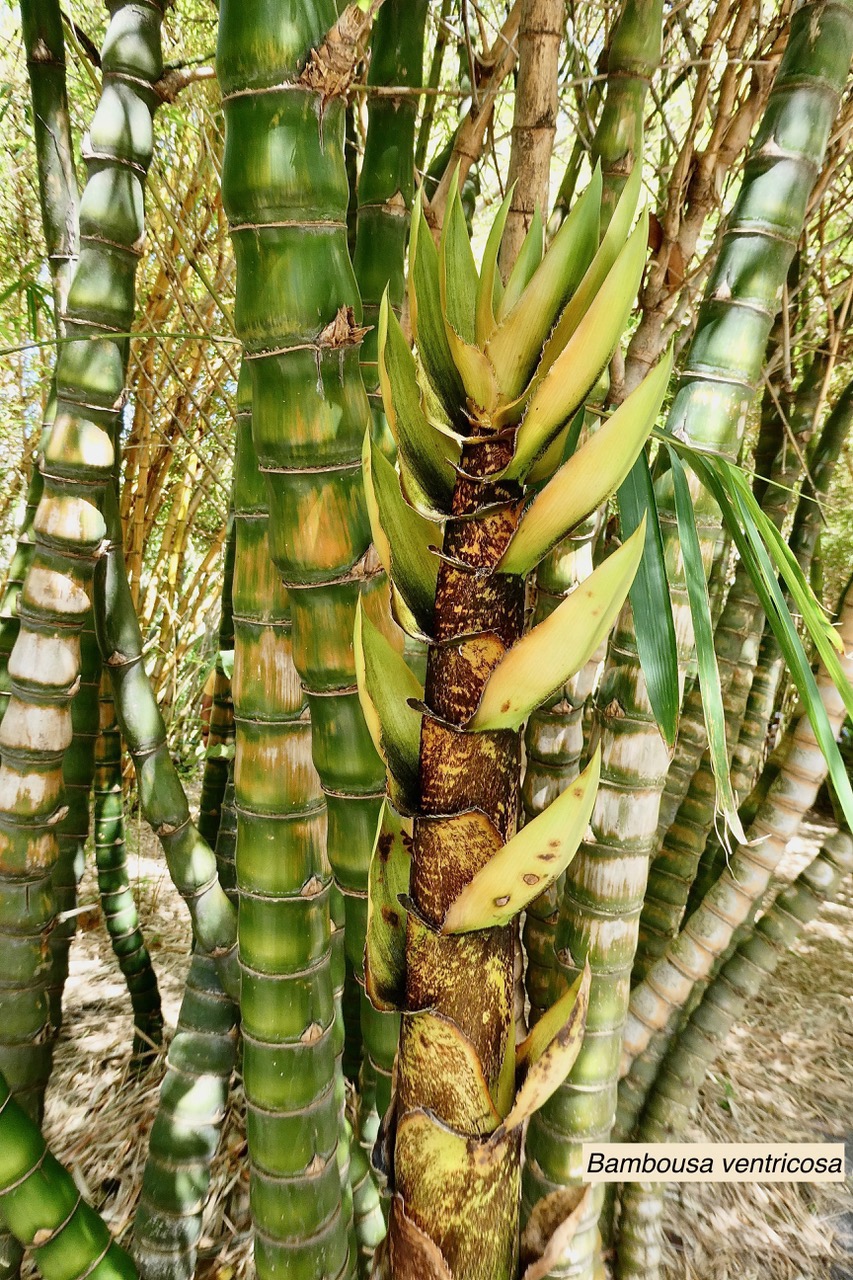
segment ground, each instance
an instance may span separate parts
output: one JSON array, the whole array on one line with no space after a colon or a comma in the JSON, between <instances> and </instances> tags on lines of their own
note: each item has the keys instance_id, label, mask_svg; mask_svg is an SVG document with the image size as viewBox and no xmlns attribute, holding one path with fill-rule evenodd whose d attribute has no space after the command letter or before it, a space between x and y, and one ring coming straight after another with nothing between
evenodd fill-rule
<instances>
[{"instance_id":1,"label":"ground","mask_svg":"<svg viewBox=\"0 0 853 1280\"><path fill-rule=\"evenodd\" d=\"M827 905L763 989L743 1024L733 1030L705 1088L690 1138L720 1141L848 1141L848 1159L853 1154L853 890L849 881L835 903ZM63 1029L47 1106L46 1132L56 1154L70 1167L83 1193L101 1209L116 1234L126 1240L140 1184L147 1136L156 1108L160 1066L141 1081L127 1077L131 1022L126 992L96 910L86 916L73 946ZM853 1280L853 1186L848 1185L671 1185L667 1199L666 1280ZM130 869L161 987L167 1024L173 1029L188 961L189 919L166 874L156 845L142 823L132 825ZM206 1223L200 1280L239 1280L248 1274L247 1168L237 1100L213 1172L215 1206ZM782 875L796 875L819 845L826 830L809 823L788 849ZM94 882L87 873L80 902L95 902Z\"/></svg>"}]
</instances>

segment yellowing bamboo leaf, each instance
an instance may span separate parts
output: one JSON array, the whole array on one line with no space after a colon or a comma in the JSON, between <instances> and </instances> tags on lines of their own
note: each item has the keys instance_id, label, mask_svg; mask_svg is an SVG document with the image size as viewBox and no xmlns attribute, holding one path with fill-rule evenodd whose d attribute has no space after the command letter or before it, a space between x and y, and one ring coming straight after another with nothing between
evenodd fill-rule
<instances>
[{"instance_id":1,"label":"yellowing bamboo leaf","mask_svg":"<svg viewBox=\"0 0 853 1280\"><path fill-rule=\"evenodd\" d=\"M512 540L498 565L500 571L523 575L528 573L567 532L611 495L624 481L653 427L665 394L672 367L672 348L616 410L565 463L523 514Z\"/></svg>"},{"instance_id":2,"label":"yellowing bamboo leaf","mask_svg":"<svg viewBox=\"0 0 853 1280\"><path fill-rule=\"evenodd\" d=\"M401 816L387 801L382 808L368 874L368 896L365 953L365 990L375 1009L390 1011L402 1008L405 1001L405 975L406 913L398 899L409 892L410 878L412 820Z\"/></svg>"},{"instance_id":3,"label":"yellowing bamboo leaf","mask_svg":"<svg viewBox=\"0 0 853 1280\"><path fill-rule=\"evenodd\" d=\"M602 180L600 167L597 163L588 187L563 223L521 296L489 341L486 352L495 371L501 395L511 399L517 396L527 384L541 355L542 348L561 310L582 279L594 255L598 242Z\"/></svg>"},{"instance_id":4,"label":"yellowing bamboo leaf","mask_svg":"<svg viewBox=\"0 0 853 1280\"><path fill-rule=\"evenodd\" d=\"M354 653L360 703L375 747L385 763L392 783L392 797L401 801L408 809L417 804L421 715L409 704L409 700L422 701L423 688L403 658L366 615L359 600L357 607L354 634Z\"/></svg>"},{"instance_id":5,"label":"yellowing bamboo leaf","mask_svg":"<svg viewBox=\"0 0 853 1280\"><path fill-rule=\"evenodd\" d=\"M454 1280L438 1245L406 1214L403 1198L398 1194L393 1197L390 1215L388 1246L392 1271L397 1280Z\"/></svg>"},{"instance_id":6,"label":"yellowing bamboo leaf","mask_svg":"<svg viewBox=\"0 0 853 1280\"><path fill-rule=\"evenodd\" d=\"M443 534L439 525L422 517L404 498L395 468L384 456L366 431L362 455L363 461L368 513L375 547L380 560L423 632L429 635L438 573L438 557L429 550L430 546L441 546Z\"/></svg>"},{"instance_id":7,"label":"yellowing bamboo leaf","mask_svg":"<svg viewBox=\"0 0 853 1280\"><path fill-rule=\"evenodd\" d=\"M568 785L557 799L516 834L483 866L453 901L442 924L442 933L462 933L506 924L561 875L578 849L591 816L600 774L600 752L597 748L589 764L579 777Z\"/></svg>"},{"instance_id":8,"label":"yellowing bamboo leaf","mask_svg":"<svg viewBox=\"0 0 853 1280\"><path fill-rule=\"evenodd\" d=\"M404 1108L408 1097L417 1097L419 1105L434 1113L454 1116L454 1123L464 1132L485 1135L494 1131L502 1120L493 1103L478 1055L474 1046L451 1018L428 1011L404 1015L401 1030L401 1046L398 1071L398 1095Z\"/></svg>"},{"instance_id":9,"label":"yellowing bamboo leaf","mask_svg":"<svg viewBox=\"0 0 853 1280\"><path fill-rule=\"evenodd\" d=\"M469 399L487 413L491 413L498 400L498 389L494 371L488 358L481 349L466 342L458 335L449 321L445 320L445 325L448 345Z\"/></svg>"},{"instance_id":10,"label":"yellowing bamboo leaf","mask_svg":"<svg viewBox=\"0 0 853 1280\"><path fill-rule=\"evenodd\" d=\"M478 709L466 727L471 730L517 729L528 715L579 670L606 637L624 602L642 556L645 525L645 519L631 537L586 579L545 619L524 636L507 652L486 683Z\"/></svg>"},{"instance_id":11,"label":"yellowing bamboo leaf","mask_svg":"<svg viewBox=\"0 0 853 1280\"><path fill-rule=\"evenodd\" d=\"M445 332L444 317L439 282L438 253L424 215L420 192L413 211L409 252L409 297L411 322L422 365L451 423L464 399L464 388L450 353Z\"/></svg>"},{"instance_id":12,"label":"yellowing bamboo leaf","mask_svg":"<svg viewBox=\"0 0 853 1280\"><path fill-rule=\"evenodd\" d=\"M518 1068L528 1067L540 1057L554 1038L567 1023L577 1000L583 978L582 973L569 988L542 1015L534 1025L525 1039L518 1046L516 1052L516 1064Z\"/></svg>"},{"instance_id":13,"label":"yellowing bamboo leaf","mask_svg":"<svg viewBox=\"0 0 853 1280\"><path fill-rule=\"evenodd\" d=\"M508 278L498 310L497 319L500 324L514 307L542 260L544 248L544 231L541 212L537 205L515 263Z\"/></svg>"},{"instance_id":14,"label":"yellowing bamboo leaf","mask_svg":"<svg viewBox=\"0 0 853 1280\"><path fill-rule=\"evenodd\" d=\"M577 994L563 1024L536 1059L530 1059L526 1076L517 1093L514 1104L504 1123L504 1127L508 1132L520 1126L551 1097L564 1081L578 1055L583 1041L589 998L591 972L587 961L581 977L572 989Z\"/></svg>"},{"instance_id":15,"label":"yellowing bamboo leaf","mask_svg":"<svg viewBox=\"0 0 853 1280\"><path fill-rule=\"evenodd\" d=\"M521 1241L521 1264L525 1267L520 1280L544 1280L559 1264L582 1219L589 1211L593 1193L592 1185L561 1188L544 1197L535 1204L524 1230Z\"/></svg>"},{"instance_id":16,"label":"yellowing bamboo leaf","mask_svg":"<svg viewBox=\"0 0 853 1280\"><path fill-rule=\"evenodd\" d=\"M515 454L506 471L507 478L521 478L582 402L617 346L632 307L645 263L647 242L647 217L643 216L574 332L532 394L517 433Z\"/></svg>"},{"instance_id":17,"label":"yellowing bamboo leaf","mask_svg":"<svg viewBox=\"0 0 853 1280\"><path fill-rule=\"evenodd\" d=\"M378 369L385 413L401 459L433 506L444 507L450 503L455 477L452 465L459 459L460 447L450 435L439 432L432 426L423 408L415 361L398 320L389 304L387 288L380 307L378 342Z\"/></svg>"},{"instance_id":18,"label":"yellowing bamboo leaf","mask_svg":"<svg viewBox=\"0 0 853 1280\"><path fill-rule=\"evenodd\" d=\"M497 263L500 246L514 190L514 183L504 199L492 224L482 258L476 303L475 338L477 344L483 347L497 325L495 308L503 294L503 285Z\"/></svg>"}]
</instances>

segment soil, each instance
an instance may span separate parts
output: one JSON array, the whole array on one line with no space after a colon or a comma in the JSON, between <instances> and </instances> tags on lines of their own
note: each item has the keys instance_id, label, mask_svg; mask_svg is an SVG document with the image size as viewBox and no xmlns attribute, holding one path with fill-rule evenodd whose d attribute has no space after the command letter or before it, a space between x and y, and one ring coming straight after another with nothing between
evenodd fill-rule
<instances>
[{"instance_id":1,"label":"soil","mask_svg":"<svg viewBox=\"0 0 853 1280\"><path fill-rule=\"evenodd\" d=\"M706 1084L689 1138L716 1141L848 1141L848 1156L853 1162L853 888L848 881L838 899L823 909L732 1033ZM79 899L94 909L82 915L72 950L63 1026L47 1103L46 1134L56 1155L70 1168L82 1192L99 1208L118 1237L127 1242L144 1165L147 1135L155 1113L162 1059L141 1080L127 1074L132 1033L128 999L97 910L94 877L87 871ZM853 1280L853 1178L845 1184L672 1185L667 1190L665 1280ZM128 831L130 873L161 988L167 1027L174 1029L187 965L190 930L187 913L171 884L155 839L140 821ZM211 1207L206 1222L199 1276L204 1280L236 1280L249 1275L248 1175L238 1093L235 1099L212 1172ZM780 873L785 880L796 874L820 845L827 829L813 822L791 843Z\"/></svg>"}]
</instances>

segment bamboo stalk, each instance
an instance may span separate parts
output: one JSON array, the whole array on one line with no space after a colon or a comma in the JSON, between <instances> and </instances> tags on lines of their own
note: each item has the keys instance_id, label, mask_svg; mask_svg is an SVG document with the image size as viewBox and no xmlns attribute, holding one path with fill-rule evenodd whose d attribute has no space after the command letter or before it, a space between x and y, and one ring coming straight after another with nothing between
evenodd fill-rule
<instances>
[{"instance_id":1,"label":"bamboo stalk","mask_svg":"<svg viewBox=\"0 0 853 1280\"><path fill-rule=\"evenodd\" d=\"M236 1004L223 992L213 960L197 948L192 955L175 1034L168 1051L157 1114L152 1128L139 1203L134 1220L133 1251L141 1280L193 1280L203 1211L210 1180L210 1167L218 1146L237 1049L239 1012Z\"/></svg>"},{"instance_id":2,"label":"bamboo stalk","mask_svg":"<svg viewBox=\"0 0 853 1280\"><path fill-rule=\"evenodd\" d=\"M838 832L827 839L822 848L792 884L781 891L720 971L669 1052L656 1078L636 1136L640 1142L678 1141L684 1130L705 1077L733 1026L742 1018L744 1010L824 903L831 900L853 868L853 840L847 832ZM657 1280L660 1265L663 1189L660 1184L631 1184L623 1195L617 1270L618 1280Z\"/></svg>"},{"instance_id":3,"label":"bamboo stalk","mask_svg":"<svg viewBox=\"0 0 853 1280\"><path fill-rule=\"evenodd\" d=\"M805 575L809 574L815 554L822 525L821 502L828 492L835 466L853 418L853 386L849 385L839 397L809 455L807 473L802 485L789 542L792 551ZM775 633L766 625L736 745L732 757L731 776L736 795L744 799L754 790L766 752L769 726L778 698L785 666ZM687 915L692 914L719 876L725 864L726 851L719 839L712 833L705 847L687 903Z\"/></svg>"},{"instance_id":4,"label":"bamboo stalk","mask_svg":"<svg viewBox=\"0 0 853 1280\"><path fill-rule=\"evenodd\" d=\"M234 647L232 592L236 534L232 516L230 516L226 536L218 645L214 681L197 824L200 835L212 849L216 848L223 803L228 780L230 748L234 737L233 706L230 676L225 668L224 655L230 655Z\"/></svg>"},{"instance_id":5,"label":"bamboo stalk","mask_svg":"<svg viewBox=\"0 0 853 1280\"><path fill-rule=\"evenodd\" d=\"M679 725L679 739L663 793L658 819L659 852L652 861L640 923L633 981L640 981L655 958L661 955L678 930L696 872L714 824L716 809L716 789L707 743L700 688L696 684L686 699ZM731 745L738 741L759 656L759 647L764 618L755 589L743 564L739 565L715 633L715 649L726 710L726 737ZM805 443L812 430L813 414L824 367L823 359L814 359L789 410L786 431L775 408L772 414L778 452L769 468L769 482L762 489L763 509L780 533L787 518L802 471ZM739 779L732 779L737 802L747 798Z\"/></svg>"},{"instance_id":6,"label":"bamboo stalk","mask_svg":"<svg viewBox=\"0 0 853 1280\"><path fill-rule=\"evenodd\" d=\"M71 273L79 251L78 194L67 95L62 17L58 0L24 0L20 6L23 38L30 84L42 223L54 297L54 330L59 337L65 329L62 324ZM29 480L26 503L15 554L5 582L0 609L0 722L9 696L7 665L19 629L15 603L33 552L32 525L43 487L38 463L56 411L55 388L51 388L45 402L40 435Z\"/></svg>"},{"instance_id":7,"label":"bamboo stalk","mask_svg":"<svg viewBox=\"0 0 853 1280\"><path fill-rule=\"evenodd\" d=\"M820 6L821 22L814 25L809 4L792 17L790 38L769 102L746 164L743 184L699 312L698 323L669 417L669 428L685 433L696 444L732 457L737 454L748 408L760 377L765 344L825 148L853 45L853 6ZM605 1138L614 1120L621 1036L650 855L654 847L659 801L669 767L669 755L654 722L636 653L633 630L627 618L617 627L601 684L602 780L591 825L595 840L583 846L568 871L558 938L558 956L566 981L573 981L587 957L593 969L592 1016L584 1047L561 1094L531 1121L531 1131L545 1126L552 1153L546 1167L540 1159L541 1189L578 1178L582 1141ZM658 485L658 502L665 539L682 673L691 647L689 609L680 574L671 490L666 476ZM575 1236L564 1263L582 1277L591 1273L600 1195ZM708 563L718 536L719 517L710 498L694 495L700 545Z\"/></svg>"},{"instance_id":8,"label":"bamboo stalk","mask_svg":"<svg viewBox=\"0 0 853 1280\"><path fill-rule=\"evenodd\" d=\"M37 1125L16 1101L4 1076L0 1072L0 1211L19 1243L30 1247L33 1258L45 1280L62 1280L70 1274L90 1277L94 1280L135 1280L137 1273L129 1256L112 1241L109 1230L101 1218L83 1199L71 1176L50 1153Z\"/></svg>"},{"instance_id":9,"label":"bamboo stalk","mask_svg":"<svg viewBox=\"0 0 853 1280\"><path fill-rule=\"evenodd\" d=\"M58 408L43 462L44 489L34 520L35 550L17 602L21 628L9 661L11 694L0 734L4 759L0 771L0 870L4 891L0 985L0 1064L12 1088L36 1115L50 1068L49 1011L44 955L55 908L51 876L58 855L57 822L62 816L62 759L71 740L71 703L80 671L80 636L89 608L89 590L106 528L99 507L112 475L113 453L108 431L123 391L127 340L112 335L129 331L133 309L133 287L140 227L142 182L151 154L151 117L156 101L152 85L161 70L159 36L162 11L156 3L114 6L103 49L103 90L89 137L90 176L80 208L81 252L68 298L66 320L68 340L60 351L56 374ZM112 191L124 190L128 201L114 202Z\"/></svg>"},{"instance_id":10,"label":"bamboo stalk","mask_svg":"<svg viewBox=\"0 0 853 1280\"><path fill-rule=\"evenodd\" d=\"M684 1005L695 983L709 976L715 960L728 945L735 929L747 918L752 907L763 894L787 842L812 804L828 770L807 716L803 713L792 727L780 759L778 773L747 832L747 844L738 846L721 876L667 950L632 993L623 1042L623 1071L645 1048L652 1034L665 1026L672 1010ZM817 685L834 733L838 734L846 716L843 699L822 666L817 674ZM848 589L839 613L838 634L846 649L841 664L848 681L853 673L853 593Z\"/></svg>"},{"instance_id":11,"label":"bamboo stalk","mask_svg":"<svg viewBox=\"0 0 853 1280\"><path fill-rule=\"evenodd\" d=\"M97 632L105 669L109 672L118 724L136 770L141 811L161 842L171 877L190 911L196 943L215 960L224 990L234 998L240 988L237 966L236 913L219 883L215 856L192 822L186 796L168 747L165 726L144 667L141 636L130 594L122 551L116 488L110 485L105 500L106 523L111 535L97 568L94 586L94 609Z\"/></svg>"},{"instance_id":12,"label":"bamboo stalk","mask_svg":"<svg viewBox=\"0 0 853 1280\"><path fill-rule=\"evenodd\" d=\"M333 1000L333 987L342 980L342 955L338 949L336 980L328 921L331 875L323 844L325 821L323 794L311 758L312 730L295 664L288 595L279 583L269 550L270 534L266 485L258 470L253 446L250 371L246 362L238 391L237 450L234 491L236 538L233 604L235 640L233 688L236 734L234 782L237 817L236 869L239 898L239 951L242 976L241 1008L256 1267L260 1277L290 1269L294 1275L334 1277L348 1269L348 1235L342 1212L338 1149L343 1103L343 1079L334 1069L344 1043Z\"/></svg>"},{"instance_id":13,"label":"bamboo stalk","mask_svg":"<svg viewBox=\"0 0 853 1280\"><path fill-rule=\"evenodd\" d=\"M128 986L134 1018L132 1065L141 1066L156 1052L162 1041L162 1014L157 979L142 932L135 900L129 884L126 854L120 735L108 676L103 675L100 684L100 730L95 751L96 765L94 784L94 842L101 910L113 950Z\"/></svg>"},{"instance_id":14,"label":"bamboo stalk","mask_svg":"<svg viewBox=\"0 0 853 1280\"><path fill-rule=\"evenodd\" d=\"M511 147L507 180L508 186L515 184L502 243L500 263L502 274L507 277L516 259L537 207L543 216L548 208L551 157L556 128L558 97L557 89L559 52L566 19L564 0L522 0L518 36L518 71L515 93Z\"/></svg>"}]
</instances>

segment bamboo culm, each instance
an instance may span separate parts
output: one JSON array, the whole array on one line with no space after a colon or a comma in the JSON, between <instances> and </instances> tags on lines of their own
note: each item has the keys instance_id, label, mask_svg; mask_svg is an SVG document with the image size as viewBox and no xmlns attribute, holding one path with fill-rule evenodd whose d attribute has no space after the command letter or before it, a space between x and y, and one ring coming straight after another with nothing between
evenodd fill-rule
<instances>
[{"instance_id":1,"label":"bamboo culm","mask_svg":"<svg viewBox=\"0 0 853 1280\"><path fill-rule=\"evenodd\" d=\"M0 876L2 883L0 1002L0 1067L30 1113L37 1114L50 1067L49 1014L45 957L55 906L51 877L58 854L57 822L62 816L62 760L71 741L71 703L81 671L80 637L90 606L89 591L106 530L100 507L112 476L113 454L110 430L123 394L127 342L114 334L128 332L132 320L135 270L142 227L142 185L152 146L153 84L161 73L159 33L162 12L158 4L114 4L103 48L103 89L89 136L87 159L89 178L80 207L81 252L68 297L65 321L68 339L61 349L56 372L57 411L42 465L44 488L33 523L35 549L18 598L20 630L9 660L10 698L0 731Z\"/></svg>"},{"instance_id":2,"label":"bamboo culm","mask_svg":"<svg viewBox=\"0 0 853 1280\"><path fill-rule=\"evenodd\" d=\"M716 786L707 745L701 689L697 683L686 698L679 725L679 738L662 797L658 820L659 851L651 865L641 919L632 981L640 981L654 959L661 955L678 930L693 882L716 817ZM715 650L726 711L726 737L730 746L738 742L759 657L764 615L745 566L741 562L715 631ZM793 442L785 431L779 444L782 424L775 419L778 453L769 469L769 482L761 489L764 512L780 532L787 518L801 474L806 442L811 433L817 393L825 370L825 361L816 357L801 384L787 419ZM738 777L732 781L736 802L746 799Z\"/></svg>"},{"instance_id":3,"label":"bamboo culm","mask_svg":"<svg viewBox=\"0 0 853 1280\"><path fill-rule=\"evenodd\" d=\"M745 168L744 180L699 311L698 321L669 415L668 426L698 445L735 458L754 389L760 380L765 344L804 219L809 194L822 160L853 45L853 6L804 5L792 18L790 39ZM669 754L656 727L637 657L633 630L627 618L616 630L601 683L602 781L592 819L593 843L583 846L568 871L558 938L558 960L566 981L574 981L585 958L593 968L592 1017L582 1051L561 1094L531 1121L531 1128L549 1124L553 1155L537 1193L578 1176L581 1141L605 1138L614 1119L621 1038L650 854L655 846L659 801L669 767ZM658 483L658 501L672 591L676 637L683 672L691 649L689 607L680 570L671 488L666 475ZM596 1245L596 1205L572 1243L565 1264L579 1276L590 1276ZM719 535L719 514L710 498L693 494L701 549L708 564Z\"/></svg>"},{"instance_id":4,"label":"bamboo culm","mask_svg":"<svg viewBox=\"0 0 853 1280\"><path fill-rule=\"evenodd\" d=\"M212 849L216 849L218 833L233 751L234 728L231 680L227 666L233 659L234 638L232 600L232 588L235 547L234 515L230 514L226 533L220 620L212 699L210 711L197 824L200 835Z\"/></svg>"},{"instance_id":5,"label":"bamboo culm","mask_svg":"<svg viewBox=\"0 0 853 1280\"><path fill-rule=\"evenodd\" d=\"M113 950L128 987L134 1019L132 1063L140 1067L158 1050L162 1042L163 1021L157 979L142 932L137 906L129 881L126 853L121 739L116 720L109 675L103 674L100 683L100 726L95 752L96 762L94 782L94 845L101 910Z\"/></svg>"},{"instance_id":6,"label":"bamboo culm","mask_svg":"<svg viewBox=\"0 0 853 1280\"><path fill-rule=\"evenodd\" d=\"M665 1026L672 1010L684 1005L694 984L710 975L715 958L723 954L736 928L743 922L766 889L786 845L815 799L828 770L806 714L802 712L790 729L780 756L779 771L747 832L747 844L737 847L727 867L674 941L632 993L623 1044L625 1069L646 1046L652 1034ZM842 698L822 666L817 675L818 688L834 733L838 734L846 716ZM853 592L847 591L840 611L838 633L847 651L841 662L848 681L853 673Z\"/></svg>"},{"instance_id":7,"label":"bamboo culm","mask_svg":"<svg viewBox=\"0 0 853 1280\"><path fill-rule=\"evenodd\" d=\"M169 1047L156 1118L152 1126L140 1197L134 1220L133 1253L142 1280L192 1280L196 1269L197 1251L212 1162L218 1146L237 1051L239 1012L237 1005L223 992L214 961L197 948L192 955L175 1033Z\"/></svg>"},{"instance_id":8,"label":"bamboo culm","mask_svg":"<svg viewBox=\"0 0 853 1280\"><path fill-rule=\"evenodd\" d=\"M237 446L234 498L236 535L234 589L235 664L232 682L236 731L234 783L237 818L236 870L239 899L239 950L242 978L241 1007L256 1266L259 1274L336 1277L348 1267L348 1224L344 1221L338 1151L343 1109L343 1077L336 1071L343 1045L342 1023L333 998L343 982L343 953L331 945L328 920L331 875L324 847L325 804L311 754L311 726L294 661L289 601L271 558L267 487L258 469L252 439L252 406L249 364L244 362L238 395Z\"/></svg>"},{"instance_id":9,"label":"bamboo culm","mask_svg":"<svg viewBox=\"0 0 853 1280\"><path fill-rule=\"evenodd\" d=\"M678 1141L684 1131L706 1075L732 1027L739 1022L749 1001L756 996L808 923L813 920L824 903L831 900L853 868L853 840L847 832L838 832L828 838L819 852L791 885L781 891L719 972L668 1053L657 1076L636 1135L639 1142ZM663 1194L661 1185L643 1183L630 1186L623 1195L617 1273L619 1280L657 1280L660 1269Z\"/></svg>"},{"instance_id":10,"label":"bamboo culm","mask_svg":"<svg viewBox=\"0 0 853 1280\"><path fill-rule=\"evenodd\" d=\"M365 145L357 191L357 215L353 265L362 302L365 333L360 354L361 375L371 408L374 436L391 455L394 449L381 402L377 356L379 310L385 288L394 311L401 313L405 288L404 264L414 190L414 156L417 97L385 92L368 97ZM355 902L346 917L352 984L352 1014L346 1019L350 1062L346 1074L359 1080L359 1136L366 1146L372 1146L378 1123L390 1100L393 1060L400 1028L394 1014L378 1014L363 994L364 913ZM372 29L368 85L411 88L422 84L425 26L429 4L424 0L385 0ZM353 884L346 886L366 893L369 848L362 846L362 866L351 865Z\"/></svg>"},{"instance_id":11,"label":"bamboo culm","mask_svg":"<svg viewBox=\"0 0 853 1280\"><path fill-rule=\"evenodd\" d=\"M37 1125L15 1099L4 1076L0 1072L0 1212L19 1244L30 1248L33 1259L45 1280L63 1280L70 1274L98 1280L136 1280L137 1273L130 1258L111 1238L109 1230L101 1218L83 1199L72 1177L50 1153Z\"/></svg>"},{"instance_id":12,"label":"bamboo culm","mask_svg":"<svg viewBox=\"0 0 853 1280\"><path fill-rule=\"evenodd\" d=\"M200 835L192 821L184 789L169 751L165 725L144 666L141 632L130 594L121 543L121 531L115 484L109 487L104 504L110 536L96 570L94 588L96 628L105 667L110 676L117 721L136 771L141 811L161 843L172 879L190 911L196 943L216 961L223 988L235 999L239 992L239 972L237 966L236 913L220 884L214 853Z\"/></svg>"}]
</instances>

